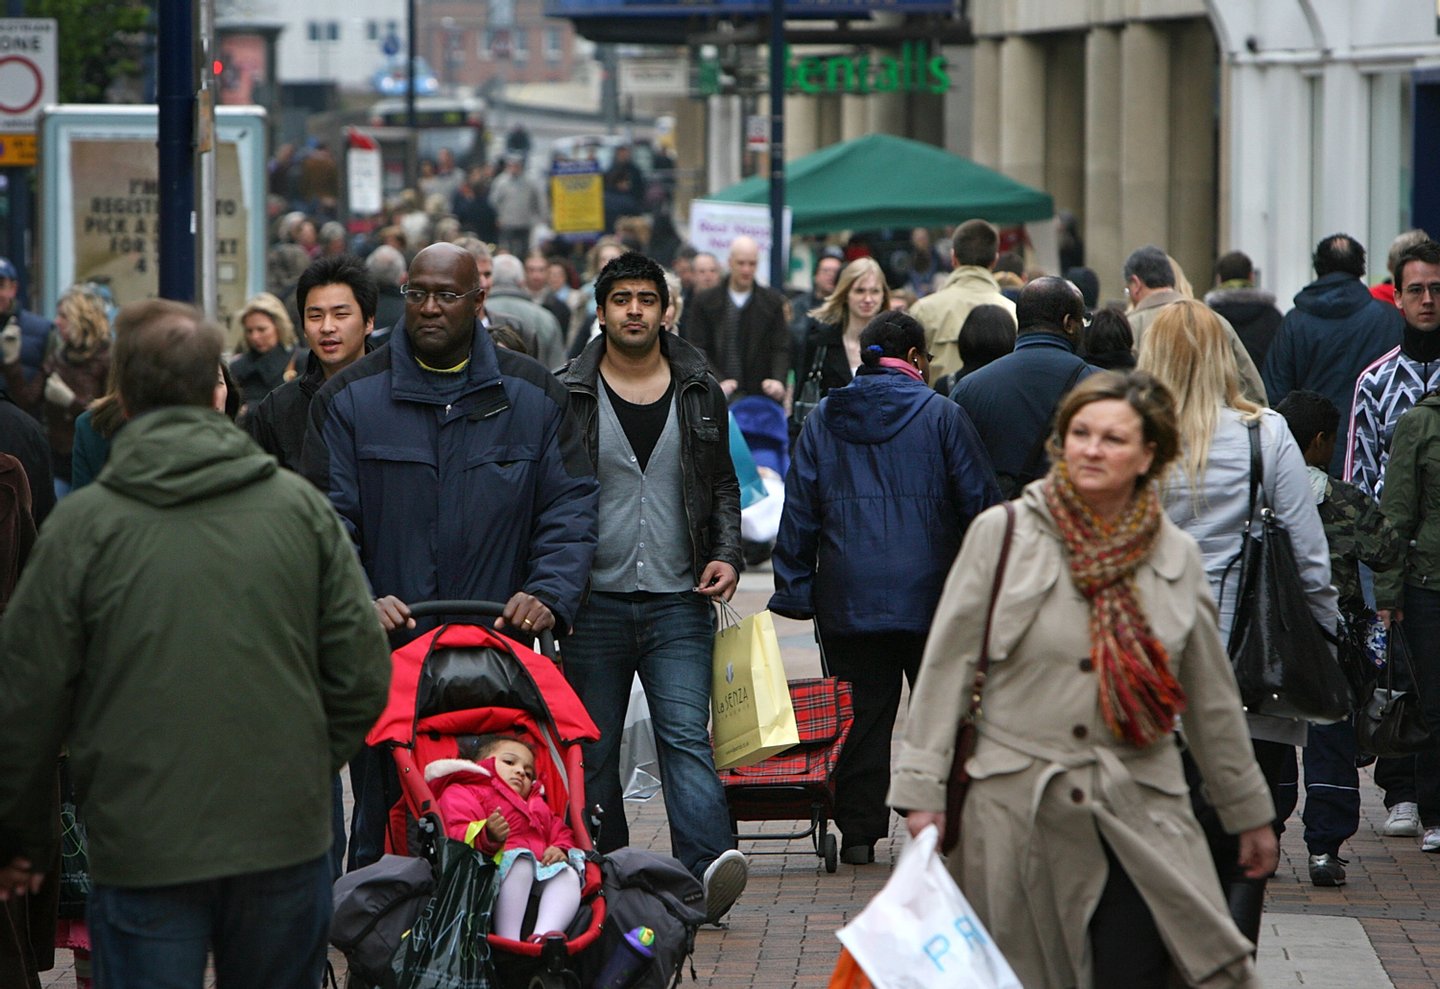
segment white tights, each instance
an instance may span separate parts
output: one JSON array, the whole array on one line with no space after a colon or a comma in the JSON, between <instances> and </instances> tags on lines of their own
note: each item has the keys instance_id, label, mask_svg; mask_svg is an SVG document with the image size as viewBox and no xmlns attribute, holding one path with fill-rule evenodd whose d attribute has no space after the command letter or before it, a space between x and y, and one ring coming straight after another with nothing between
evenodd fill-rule
<instances>
[{"instance_id":1,"label":"white tights","mask_svg":"<svg viewBox=\"0 0 1440 989\"><path fill-rule=\"evenodd\" d=\"M515 859L500 886L493 913L493 933L512 940L521 940L521 928L535 877L535 860L522 856ZM541 887L534 933L542 934L554 931L564 932L578 912L581 896L580 879L573 868L567 867L547 880L540 880Z\"/></svg>"}]
</instances>

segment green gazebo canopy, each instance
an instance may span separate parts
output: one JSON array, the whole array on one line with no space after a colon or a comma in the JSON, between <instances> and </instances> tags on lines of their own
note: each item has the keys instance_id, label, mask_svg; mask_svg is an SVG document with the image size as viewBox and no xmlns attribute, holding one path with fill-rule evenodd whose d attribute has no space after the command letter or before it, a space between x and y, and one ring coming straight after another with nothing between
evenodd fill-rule
<instances>
[{"instance_id":1,"label":"green gazebo canopy","mask_svg":"<svg viewBox=\"0 0 1440 989\"><path fill-rule=\"evenodd\" d=\"M792 230L795 235L825 234L843 230L865 230L885 227L946 226L977 217L1002 226L1046 219L1054 214L1052 197L969 160L924 143L884 134L875 134L828 147L786 164L786 203L792 210ZM715 201L766 204L769 200L769 177L756 176L705 197Z\"/></svg>"}]
</instances>

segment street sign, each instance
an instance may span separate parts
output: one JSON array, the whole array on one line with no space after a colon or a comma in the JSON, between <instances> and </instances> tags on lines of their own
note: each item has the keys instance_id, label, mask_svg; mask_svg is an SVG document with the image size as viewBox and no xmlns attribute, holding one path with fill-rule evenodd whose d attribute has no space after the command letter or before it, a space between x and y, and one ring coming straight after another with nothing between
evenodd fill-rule
<instances>
[{"instance_id":1,"label":"street sign","mask_svg":"<svg viewBox=\"0 0 1440 989\"><path fill-rule=\"evenodd\" d=\"M673 95L685 93L689 86L689 69L687 60L680 58L658 59L626 59L619 62L619 88L622 95Z\"/></svg>"},{"instance_id":2,"label":"street sign","mask_svg":"<svg viewBox=\"0 0 1440 989\"><path fill-rule=\"evenodd\" d=\"M551 171L550 192L552 211L552 229L557 233L581 234L601 232L604 228L604 213L602 179L598 163L591 161L576 162L557 162Z\"/></svg>"},{"instance_id":3,"label":"street sign","mask_svg":"<svg viewBox=\"0 0 1440 989\"><path fill-rule=\"evenodd\" d=\"M0 134L0 166L34 166L37 162L37 140L35 134Z\"/></svg>"},{"instance_id":4,"label":"street sign","mask_svg":"<svg viewBox=\"0 0 1440 989\"><path fill-rule=\"evenodd\" d=\"M762 115L751 115L746 117L746 145L748 150L763 152L768 148L770 137L770 118Z\"/></svg>"},{"instance_id":5,"label":"street sign","mask_svg":"<svg viewBox=\"0 0 1440 989\"><path fill-rule=\"evenodd\" d=\"M57 102L57 32L55 19L12 19L0 19L0 134L35 134L40 113L44 105Z\"/></svg>"}]
</instances>

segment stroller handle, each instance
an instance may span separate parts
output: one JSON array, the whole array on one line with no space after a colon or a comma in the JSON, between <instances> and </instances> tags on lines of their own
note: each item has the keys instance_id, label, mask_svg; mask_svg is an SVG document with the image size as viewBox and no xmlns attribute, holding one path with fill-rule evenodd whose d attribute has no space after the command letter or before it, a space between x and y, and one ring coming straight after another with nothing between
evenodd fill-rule
<instances>
[{"instance_id":1,"label":"stroller handle","mask_svg":"<svg viewBox=\"0 0 1440 989\"><path fill-rule=\"evenodd\" d=\"M503 616L506 605L502 602L457 600L419 602L409 605L411 617L420 618L441 615L460 615L495 618ZM536 633L540 646L539 651L544 655L553 659L556 655L554 635L547 629Z\"/></svg>"}]
</instances>

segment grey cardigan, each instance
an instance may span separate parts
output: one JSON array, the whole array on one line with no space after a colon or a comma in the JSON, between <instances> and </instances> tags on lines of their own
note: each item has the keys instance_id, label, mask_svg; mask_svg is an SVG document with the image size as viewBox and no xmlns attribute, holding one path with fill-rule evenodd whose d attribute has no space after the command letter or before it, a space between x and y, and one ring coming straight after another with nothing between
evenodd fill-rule
<instances>
[{"instance_id":1,"label":"grey cardigan","mask_svg":"<svg viewBox=\"0 0 1440 989\"><path fill-rule=\"evenodd\" d=\"M1249 502L1250 453L1248 432L1241 411L1226 407L1220 410L1201 484L1192 486L1189 477L1181 470L1172 471L1164 488L1164 505L1171 520L1199 543L1209 584L1219 606L1219 633L1227 642L1233 622L1240 568L1230 565L1241 548ZM1334 631L1338 618L1338 596L1331 582L1328 544L1309 483L1303 457L1282 416L1268 409L1261 412L1260 424L1265 500L1289 532L1300 575L1313 615L1326 629ZM1248 717L1252 737L1289 744L1306 744L1305 722L1251 713Z\"/></svg>"}]
</instances>

